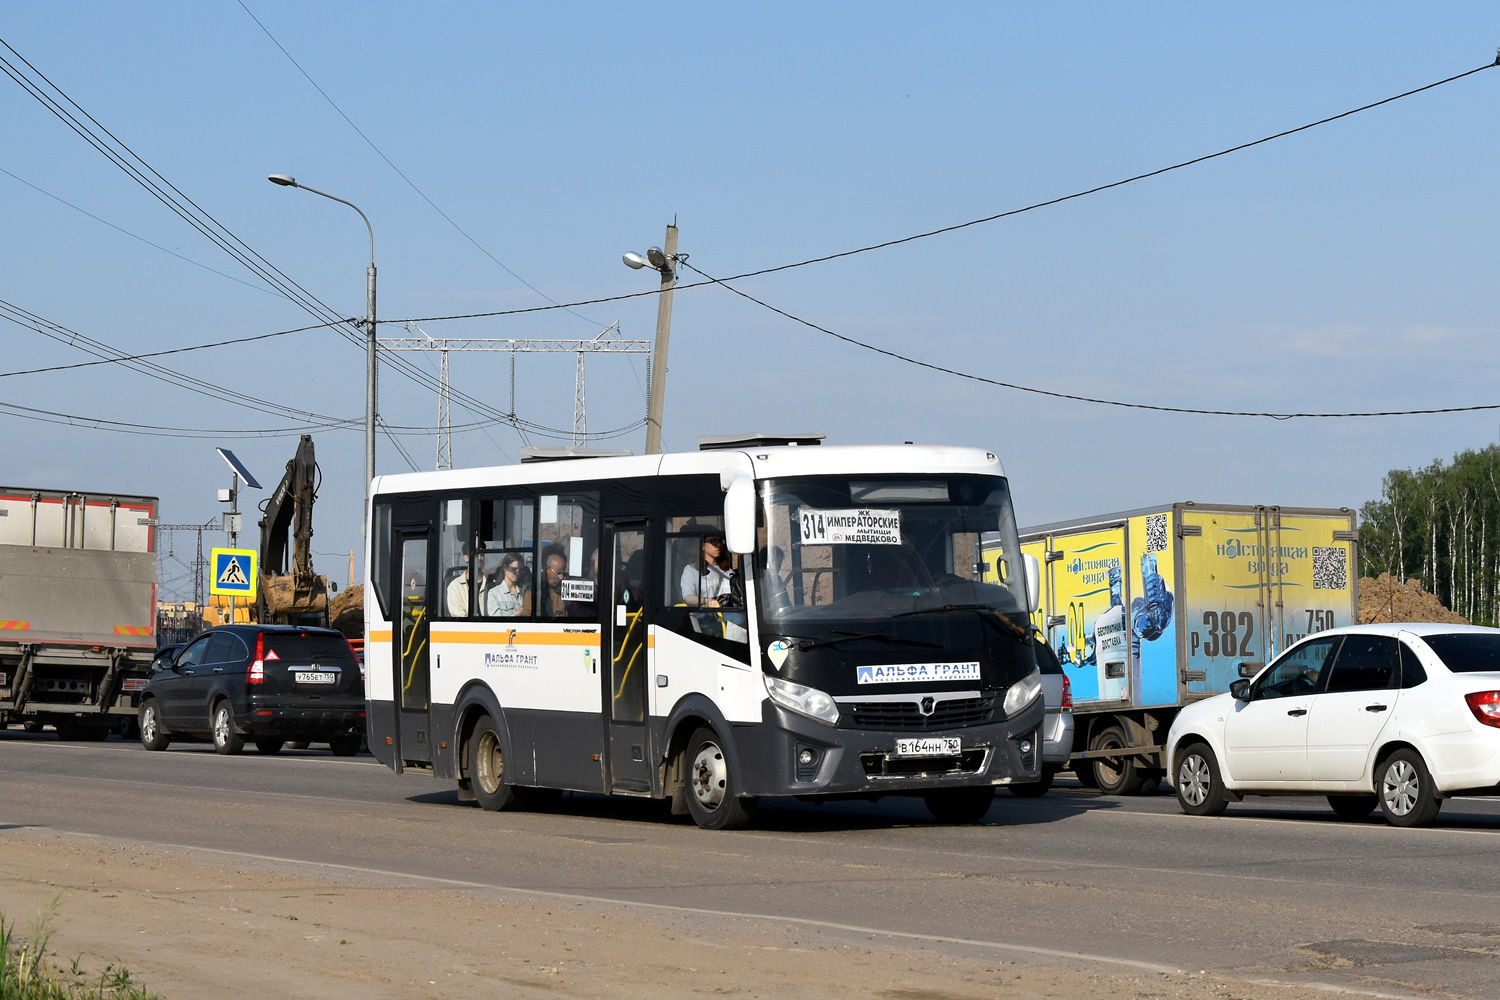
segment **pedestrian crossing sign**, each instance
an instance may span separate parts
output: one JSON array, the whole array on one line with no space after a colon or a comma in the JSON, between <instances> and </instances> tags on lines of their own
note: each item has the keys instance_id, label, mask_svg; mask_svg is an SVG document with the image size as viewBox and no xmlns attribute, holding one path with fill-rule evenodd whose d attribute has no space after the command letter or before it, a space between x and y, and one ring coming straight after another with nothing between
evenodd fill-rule
<instances>
[{"instance_id":1,"label":"pedestrian crossing sign","mask_svg":"<svg viewBox=\"0 0 1500 1000\"><path fill-rule=\"evenodd\" d=\"M257 596L257 565L258 553L253 550L214 548L211 553L212 573L210 591L213 595L242 597L252 600Z\"/></svg>"}]
</instances>

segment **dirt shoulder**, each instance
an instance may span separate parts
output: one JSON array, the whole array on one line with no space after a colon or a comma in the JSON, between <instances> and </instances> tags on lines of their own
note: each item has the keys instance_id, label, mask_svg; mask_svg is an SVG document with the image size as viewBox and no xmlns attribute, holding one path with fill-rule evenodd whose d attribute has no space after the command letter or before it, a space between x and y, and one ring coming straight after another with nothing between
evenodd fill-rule
<instances>
[{"instance_id":1,"label":"dirt shoulder","mask_svg":"<svg viewBox=\"0 0 1500 1000\"><path fill-rule=\"evenodd\" d=\"M922 1000L1149 997L1158 1000L1209 998L1299 1000L1330 995L1314 988L1254 983L1223 977L1014 962L1015 955L975 960L870 939L867 946L822 942L806 928L681 915L665 916L561 901L536 903L500 900L484 889L383 887L356 873L316 875L268 862L219 864L197 853L10 828L0 831L0 911L22 925L59 892L63 900L52 947L64 961L80 955L88 969L119 962L168 1000L239 995L337 1000L422 997L604 997L626 1000L714 994L789 1000L852 997Z\"/></svg>"}]
</instances>

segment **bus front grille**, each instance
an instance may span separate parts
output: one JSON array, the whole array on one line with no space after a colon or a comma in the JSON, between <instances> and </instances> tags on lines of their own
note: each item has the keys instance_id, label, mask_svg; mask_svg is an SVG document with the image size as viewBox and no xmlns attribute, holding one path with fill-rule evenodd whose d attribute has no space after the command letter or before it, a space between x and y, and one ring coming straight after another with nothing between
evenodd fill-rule
<instances>
[{"instance_id":1,"label":"bus front grille","mask_svg":"<svg viewBox=\"0 0 1500 1000\"><path fill-rule=\"evenodd\" d=\"M931 731L972 726L990 721L993 714L994 698L979 697L938 701L931 706L929 714L923 714L921 700L902 701L852 702L842 704L840 723L845 728L889 730Z\"/></svg>"}]
</instances>

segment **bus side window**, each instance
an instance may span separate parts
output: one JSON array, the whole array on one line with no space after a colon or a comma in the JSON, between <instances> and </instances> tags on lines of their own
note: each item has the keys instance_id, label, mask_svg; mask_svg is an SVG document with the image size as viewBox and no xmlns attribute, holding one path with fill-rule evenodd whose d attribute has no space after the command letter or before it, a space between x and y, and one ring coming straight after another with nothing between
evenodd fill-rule
<instances>
[{"instance_id":1,"label":"bus side window","mask_svg":"<svg viewBox=\"0 0 1500 1000\"><path fill-rule=\"evenodd\" d=\"M536 580L533 549L536 505L530 498L482 501L478 505L475 615L480 618L507 619L530 617L533 609Z\"/></svg>"},{"instance_id":2,"label":"bus side window","mask_svg":"<svg viewBox=\"0 0 1500 1000\"><path fill-rule=\"evenodd\" d=\"M382 616L391 618L391 603L390 598L392 570L391 550L392 544L391 507L389 502L376 500L370 546L372 555L369 575Z\"/></svg>"},{"instance_id":3,"label":"bus side window","mask_svg":"<svg viewBox=\"0 0 1500 1000\"><path fill-rule=\"evenodd\" d=\"M740 556L732 556L725 545L721 515L704 514L696 516L670 516L665 523L660 605L654 621L661 626L742 658L747 655L748 634L743 604L742 563Z\"/></svg>"},{"instance_id":4,"label":"bus side window","mask_svg":"<svg viewBox=\"0 0 1500 1000\"><path fill-rule=\"evenodd\" d=\"M472 551L473 545L468 516L471 504L461 499L447 499L441 503L441 538L440 557L443 568L441 580L443 599L443 612L448 618L470 618L471 573Z\"/></svg>"},{"instance_id":5,"label":"bus side window","mask_svg":"<svg viewBox=\"0 0 1500 1000\"><path fill-rule=\"evenodd\" d=\"M597 599L599 528L599 498L596 491L568 494L544 494L539 497L533 606L535 615L542 620L598 620Z\"/></svg>"}]
</instances>

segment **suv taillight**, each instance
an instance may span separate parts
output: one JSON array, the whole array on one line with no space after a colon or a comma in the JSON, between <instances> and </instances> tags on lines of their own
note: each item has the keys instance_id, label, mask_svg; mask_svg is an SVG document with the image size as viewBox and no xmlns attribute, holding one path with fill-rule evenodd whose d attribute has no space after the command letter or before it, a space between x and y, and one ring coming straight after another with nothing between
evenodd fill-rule
<instances>
[{"instance_id":1,"label":"suv taillight","mask_svg":"<svg viewBox=\"0 0 1500 1000\"><path fill-rule=\"evenodd\" d=\"M1500 728L1500 691L1486 691L1472 693L1465 695L1465 699L1471 711L1477 720L1486 725Z\"/></svg>"},{"instance_id":2,"label":"suv taillight","mask_svg":"<svg viewBox=\"0 0 1500 1000\"><path fill-rule=\"evenodd\" d=\"M1063 690L1060 707L1064 709L1071 709L1073 706L1073 699L1071 693L1071 683L1065 673L1063 676Z\"/></svg>"},{"instance_id":3,"label":"suv taillight","mask_svg":"<svg viewBox=\"0 0 1500 1000\"><path fill-rule=\"evenodd\" d=\"M249 669L246 684L264 684L264 633L257 633L254 657Z\"/></svg>"}]
</instances>

